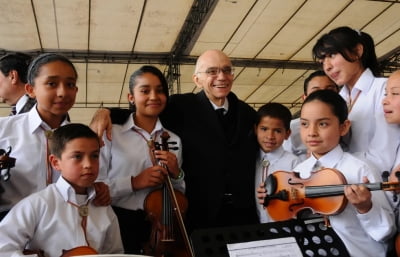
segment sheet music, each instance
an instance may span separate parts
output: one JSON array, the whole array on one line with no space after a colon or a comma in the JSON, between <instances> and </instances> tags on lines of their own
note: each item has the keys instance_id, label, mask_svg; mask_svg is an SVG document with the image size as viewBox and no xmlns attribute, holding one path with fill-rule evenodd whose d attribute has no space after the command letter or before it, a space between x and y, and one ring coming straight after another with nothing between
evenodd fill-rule
<instances>
[{"instance_id":1,"label":"sheet music","mask_svg":"<svg viewBox=\"0 0 400 257\"><path fill-rule=\"evenodd\" d=\"M230 257L303 257L302 253L294 237L287 237L283 238L273 239L247 242L243 243L227 244L228 252Z\"/></svg>"}]
</instances>

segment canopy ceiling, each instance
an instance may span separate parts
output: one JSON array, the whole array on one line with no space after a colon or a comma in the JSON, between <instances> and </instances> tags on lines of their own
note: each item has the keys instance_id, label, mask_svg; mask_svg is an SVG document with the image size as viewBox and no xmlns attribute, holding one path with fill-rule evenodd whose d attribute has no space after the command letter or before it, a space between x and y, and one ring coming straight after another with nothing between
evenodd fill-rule
<instances>
[{"instance_id":1,"label":"canopy ceiling","mask_svg":"<svg viewBox=\"0 0 400 257\"><path fill-rule=\"evenodd\" d=\"M127 106L127 86L130 74L142 64L154 64L164 71L169 80L172 93L198 92L191 79L196 58L206 49L221 49L230 56L235 66L235 79L233 90L240 98L256 108L265 103L272 101L283 103L295 113L300 107L304 78L317 67L311 59L311 48L322 34L336 27L345 25L367 32L374 38L378 57L387 74L400 67L400 1L337 0L333 1L313 0L113 0L0 0L0 54L15 51L22 51L35 56L43 52L59 52L66 55L75 63L79 73L77 102L71 113L72 121L87 123L95 110L102 104L106 106ZM9 110L3 103L0 109L1 116L8 114Z\"/></svg>"}]
</instances>

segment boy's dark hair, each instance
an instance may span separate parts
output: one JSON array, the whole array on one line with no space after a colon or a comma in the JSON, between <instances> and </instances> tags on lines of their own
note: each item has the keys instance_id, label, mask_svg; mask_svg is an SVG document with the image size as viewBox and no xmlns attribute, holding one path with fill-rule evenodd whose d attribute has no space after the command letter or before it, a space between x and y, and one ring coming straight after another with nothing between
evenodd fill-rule
<instances>
[{"instance_id":1,"label":"boy's dark hair","mask_svg":"<svg viewBox=\"0 0 400 257\"><path fill-rule=\"evenodd\" d=\"M40 69L43 65L47 64L52 62L59 61L63 62L71 66L75 74L76 78L78 78L78 74L75 67L71 61L66 57L62 55L55 53L45 53L36 57L30 64L28 69L27 78L28 83L33 86L35 78L38 76Z\"/></svg>"},{"instance_id":2,"label":"boy's dark hair","mask_svg":"<svg viewBox=\"0 0 400 257\"><path fill-rule=\"evenodd\" d=\"M346 119L347 121L348 115L348 110L347 105L345 101L340 95L336 93L331 90L318 90L313 92L303 101L303 106L307 103L313 101L318 100L328 105L331 109L333 113L336 117L338 117L340 124L343 124Z\"/></svg>"},{"instance_id":3,"label":"boy's dark hair","mask_svg":"<svg viewBox=\"0 0 400 257\"><path fill-rule=\"evenodd\" d=\"M360 55L360 60L364 68L369 68L375 76L379 76L381 72L380 71L379 65L376 54L375 49L373 38L368 34L364 32L358 31L346 26L338 27L323 35L322 35L314 46L312 52L314 60L322 59L326 56L333 54L339 53L349 62L354 62L358 60L351 58L350 54L356 54L355 50L358 43L363 46L363 52L361 57Z\"/></svg>"},{"instance_id":4,"label":"boy's dark hair","mask_svg":"<svg viewBox=\"0 0 400 257\"><path fill-rule=\"evenodd\" d=\"M32 57L23 53L10 53L5 55L0 58L0 70L3 74L4 76L8 76L10 71L14 70L17 71L19 78L22 83L27 83L27 75L28 67L32 59Z\"/></svg>"},{"instance_id":5,"label":"boy's dark hair","mask_svg":"<svg viewBox=\"0 0 400 257\"><path fill-rule=\"evenodd\" d=\"M313 78L318 77L322 77L320 76L328 77L330 79L323 70L317 70L308 75L310 76L308 76L304 81L304 95L307 96L308 86L309 83ZM339 87L335 84L337 88L337 91L339 91L338 88Z\"/></svg>"},{"instance_id":6,"label":"boy's dark hair","mask_svg":"<svg viewBox=\"0 0 400 257\"><path fill-rule=\"evenodd\" d=\"M286 130L290 130L290 124L292 117L292 115L289 109L285 106L279 103L274 102L270 102L260 107L257 112L256 117L256 125L258 125L263 117L270 117L274 118L279 119L283 122Z\"/></svg>"},{"instance_id":7,"label":"boy's dark hair","mask_svg":"<svg viewBox=\"0 0 400 257\"><path fill-rule=\"evenodd\" d=\"M62 153L64 150L67 143L74 139L79 138L91 138L96 139L99 144L100 149L100 142L97 134L93 131L87 126L83 124L75 123L71 123L60 127L55 130L52 134L49 141L50 152L59 158L61 158Z\"/></svg>"}]
</instances>

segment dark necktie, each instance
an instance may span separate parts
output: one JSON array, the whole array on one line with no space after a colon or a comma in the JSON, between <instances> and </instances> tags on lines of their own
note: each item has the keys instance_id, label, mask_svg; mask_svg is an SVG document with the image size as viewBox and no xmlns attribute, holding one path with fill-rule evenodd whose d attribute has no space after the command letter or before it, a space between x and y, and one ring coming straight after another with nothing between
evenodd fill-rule
<instances>
[{"instance_id":1,"label":"dark necktie","mask_svg":"<svg viewBox=\"0 0 400 257\"><path fill-rule=\"evenodd\" d=\"M219 119L222 126L225 131L227 128L227 118L225 114L224 115L225 109L223 108L218 108L220 109L216 109L216 111L218 118Z\"/></svg>"}]
</instances>

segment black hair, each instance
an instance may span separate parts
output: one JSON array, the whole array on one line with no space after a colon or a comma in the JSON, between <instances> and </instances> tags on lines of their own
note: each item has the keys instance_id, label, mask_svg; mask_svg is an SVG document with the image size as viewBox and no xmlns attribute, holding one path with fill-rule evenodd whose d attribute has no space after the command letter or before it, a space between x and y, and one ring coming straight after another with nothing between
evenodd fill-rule
<instances>
[{"instance_id":1,"label":"black hair","mask_svg":"<svg viewBox=\"0 0 400 257\"><path fill-rule=\"evenodd\" d=\"M304 94L306 97L308 89L308 85L311 80L316 77L326 77L331 80L326 74L323 70L317 70L309 74L309 75L304 81ZM338 88L339 89L335 82L332 82L336 85L337 91L339 91Z\"/></svg>"},{"instance_id":2,"label":"black hair","mask_svg":"<svg viewBox=\"0 0 400 257\"><path fill-rule=\"evenodd\" d=\"M149 65L144 65L137 70L132 73L129 80L129 90L130 94L133 94L134 88L136 85L136 78L141 76L146 73L150 73L156 76L160 81L162 86L162 90L166 97L168 102L169 92L169 90L167 81L164 75L163 74L157 67ZM129 103L129 108L134 111L135 111L135 106L131 103Z\"/></svg>"},{"instance_id":3,"label":"black hair","mask_svg":"<svg viewBox=\"0 0 400 257\"><path fill-rule=\"evenodd\" d=\"M72 123L65 125L58 128L52 133L50 137L49 144L50 152L59 158L61 158L62 153L65 149L66 144L71 141L78 138L85 138L94 139L98 142L100 150L100 142L97 134L86 125L78 123Z\"/></svg>"},{"instance_id":4,"label":"black hair","mask_svg":"<svg viewBox=\"0 0 400 257\"><path fill-rule=\"evenodd\" d=\"M275 118L281 120L284 124L286 130L290 130L290 124L292 117L292 115L289 109L285 106L279 103L274 102L270 102L270 103L265 104L258 109L256 116L256 123L254 124L258 125L264 116L265 117L270 117Z\"/></svg>"},{"instance_id":5,"label":"black hair","mask_svg":"<svg viewBox=\"0 0 400 257\"><path fill-rule=\"evenodd\" d=\"M374 42L372 37L367 33L358 31L346 26L336 28L325 34L320 37L317 42L314 46L312 50L313 58L316 62L319 59L324 59L328 55L339 53L343 56L343 58L350 62L354 62L358 59L351 58L351 54L356 55L356 46L360 43L363 47L363 52L361 57L360 55L360 60L364 68L369 68L375 76L379 76L381 73L375 50Z\"/></svg>"},{"instance_id":6,"label":"black hair","mask_svg":"<svg viewBox=\"0 0 400 257\"><path fill-rule=\"evenodd\" d=\"M4 76L8 76L10 71L14 70L17 71L19 78L22 83L27 83L27 75L28 67L32 59L32 57L23 53L8 53L0 58L0 70L3 74Z\"/></svg>"},{"instance_id":7,"label":"black hair","mask_svg":"<svg viewBox=\"0 0 400 257\"><path fill-rule=\"evenodd\" d=\"M344 99L337 93L331 90L325 90L327 89L323 90L318 90L313 92L309 95L307 97L304 101L302 107L307 103L317 100L322 102L328 105L331 109L333 114L338 117L340 124L343 124L348 117L348 110L347 105Z\"/></svg>"},{"instance_id":8,"label":"black hair","mask_svg":"<svg viewBox=\"0 0 400 257\"><path fill-rule=\"evenodd\" d=\"M75 67L71 61L66 57L62 55L55 53L45 53L36 57L30 64L28 70L27 80L30 85L34 86L34 81L35 79L38 75L41 67L46 64L57 61L60 61L70 65L73 70L75 74L76 78L78 78L78 74Z\"/></svg>"}]
</instances>

